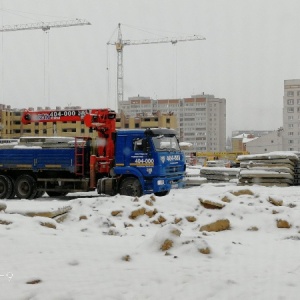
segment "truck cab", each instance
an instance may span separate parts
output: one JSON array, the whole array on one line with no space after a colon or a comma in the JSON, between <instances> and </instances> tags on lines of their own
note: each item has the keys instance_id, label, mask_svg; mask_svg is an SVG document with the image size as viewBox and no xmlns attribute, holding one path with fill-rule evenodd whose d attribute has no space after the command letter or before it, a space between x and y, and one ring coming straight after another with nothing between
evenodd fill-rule
<instances>
[{"instance_id":1,"label":"truck cab","mask_svg":"<svg viewBox=\"0 0 300 300\"><path fill-rule=\"evenodd\" d=\"M127 129L117 130L115 138L115 157L114 166L111 170L111 179L103 178L99 179L97 186L98 193L104 193L112 194L119 193L123 195L139 196L152 193L158 196L162 196L167 195L172 188L179 188L183 187L183 178L186 168L184 155L180 149L175 130L162 128L157 128L153 129L132 129L134 130Z\"/></svg>"}]
</instances>

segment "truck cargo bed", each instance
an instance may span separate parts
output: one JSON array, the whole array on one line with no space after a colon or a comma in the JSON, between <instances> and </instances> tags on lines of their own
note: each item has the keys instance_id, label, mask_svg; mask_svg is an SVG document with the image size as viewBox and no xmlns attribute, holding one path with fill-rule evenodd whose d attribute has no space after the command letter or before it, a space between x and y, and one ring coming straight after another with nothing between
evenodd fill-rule
<instances>
[{"instance_id":1,"label":"truck cargo bed","mask_svg":"<svg viewBox=\"0 0 300 300\"><path fill-rule=\"evenodd\" d=\"M4 149L0 149L0 170L11 170L15 169L24 170L31 170L35 172L47 170L53 170L68 171L74 174L75 170L75 148L38 148L20 148Z\"/></svg>"}]
</instances>

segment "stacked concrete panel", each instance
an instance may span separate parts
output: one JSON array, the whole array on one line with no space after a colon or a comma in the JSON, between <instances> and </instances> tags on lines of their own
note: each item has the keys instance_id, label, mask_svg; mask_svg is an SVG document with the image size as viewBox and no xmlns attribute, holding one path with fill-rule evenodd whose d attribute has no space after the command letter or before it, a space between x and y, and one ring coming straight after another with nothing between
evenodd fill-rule
<instances>
[{"instance_id":1,"label":"stacked concrete panel","mask_svg":"<svg viewBox=\"0 0 300 300\"><path fill-rule=\"evenodd\" d=\"M252 155L244 155L237 157L240 162L239 185L252 185L275 186L289 186L295 184L295 168L299 161L299 157L295 153L291 152L276 151L264 154Z\"/></svg>"}]
</instances>

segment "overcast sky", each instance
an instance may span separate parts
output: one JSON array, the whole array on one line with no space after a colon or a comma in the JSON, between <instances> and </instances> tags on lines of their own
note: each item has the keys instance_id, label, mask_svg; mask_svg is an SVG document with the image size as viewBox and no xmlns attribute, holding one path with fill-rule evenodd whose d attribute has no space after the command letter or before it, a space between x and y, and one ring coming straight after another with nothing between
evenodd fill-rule
<instances>
[{"instance_id":1,"label":"overcast sky","mask_svg":"<svg viewBox=\"0 0 300 300\"><path fill-rule=\"evenodd\" d=\"M284 79L300 79L299 47L300 43L299 24L300 0L184 0L9 0L1 0L1 23L5 25L68 20L76 18L89 20L93 25L64 28L53 28L47 34L41 30L29 30L0 33L0 102L17 108L77 105L84 107L110 107L116 110L116 69L117 55L114 46L107 46L107 42L116 40L118 23L122 24L123 39L153 39L165 37L200 35L207 39L203 41L183 42L174 46L170 44L157 44L138 46L127 46L124 50L124 98L140 95L156 99L181 98L203 93L211 94L219 98L227 98L227 134L230 135L232 130L250 129L263 130L274 130L282 126L283 90Z\"/></svg>"}]
</instances>

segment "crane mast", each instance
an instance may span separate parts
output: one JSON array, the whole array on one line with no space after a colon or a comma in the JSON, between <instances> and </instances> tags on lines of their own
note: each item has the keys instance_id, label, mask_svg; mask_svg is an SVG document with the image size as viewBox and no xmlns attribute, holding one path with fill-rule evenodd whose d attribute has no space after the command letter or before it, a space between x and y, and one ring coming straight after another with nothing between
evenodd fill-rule
<instances>
[{"instance_id":1,"label":"crane mast","mask_svg":"<svg viewBox=\"0 0 300 300\"><path fill-rule=\"evenodd\" d=\"M133 40L122 40L121 24L119 22L118 27L118 38L116 42L108 42L107 45L113 45L116 47L117 55L117 100L118 106L124 99L124 88L123 90L124 82L123 57L123 50L124 46L136 45L155 44L167 43L176 44L179 42L194 41L201 40L205 40L205 38L201 36L197 35L182 37L175 37L155 39Z\"/></svg>"}]
</instances>

